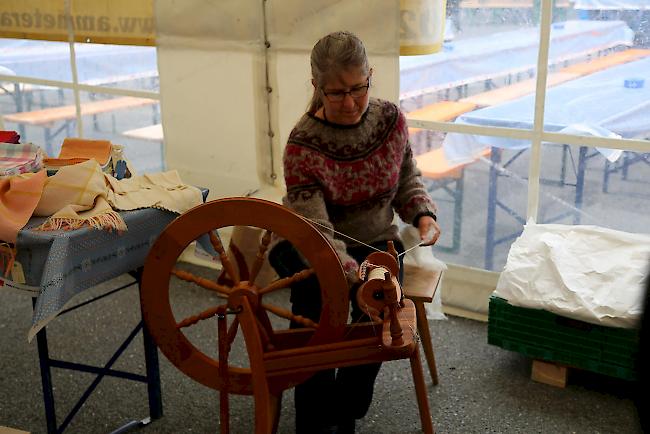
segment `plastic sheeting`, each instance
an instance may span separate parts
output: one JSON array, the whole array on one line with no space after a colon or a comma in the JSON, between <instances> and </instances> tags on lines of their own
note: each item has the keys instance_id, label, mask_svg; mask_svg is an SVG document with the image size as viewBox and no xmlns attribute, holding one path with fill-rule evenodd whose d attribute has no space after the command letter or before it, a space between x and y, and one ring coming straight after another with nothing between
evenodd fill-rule
<instances>
[{"instance_id":1,"label":"plastic sheeting","mask_svg":"<svg viewBox=\"0 0 650 434\"><path fill-rule=\"evenodd\" d=\"M459 40L445 44L442 52L430 55L400 58L401 84L400 93L403 98L438 89L472 81L486 80L493 77L535 68L539 47L539 29L532 27ZM623 21L595 21L579 20L554 23L551 32L549 62L552 63L619 45L631 45L635 35Z\"/></svg>"},{"instance_id":2,"label":"plastic sheeting","mask_svg":"<svg viewBox=\"0 0 650 434\"><path fill-rule=\"evenodd\" d=\"M544 130L552 132L564 132L611 137L636 138L647 138L650 134L650 58L645 58L560 84L547 90L547 97L545 105ZM459 116L455 122L462 124L532 129L534 118L534 94L510 102L473 111ZM495 147L513 149L523 149L531 146L529 141L517 139L450 133L445 138L443 144L448 161L461 162L470 161L486 147ZM644 83L638 87L628 87L625 82ZM613 158L617 155L603 149L603 155Z\"/></svg>"},{"instance_id":3,"label":"plastic sheeting","mask_svg":"<svg viewBox=\"0 0 650 434\"><path fill-rule=\"evenodd\" d=\"M574 9L593 10L650 10L650 2L647 0L575 0Z\"/></svg>"},{"instance_id":4,"label":"plastic sheeting","mask_svg":"<svg viewBox=\"0 0 650 434\"><path fill-rule=\"evenodd\" d=\"M506 299L511 305L544 310L566 317L606 326L630 328L636 327L642 313L645 288L644 283L650 264L650 235L628 233L595 226L577 226L527 223L522 234L511 246L505 268L501 274L494 295Z\"/></svg>"}]
</instances>

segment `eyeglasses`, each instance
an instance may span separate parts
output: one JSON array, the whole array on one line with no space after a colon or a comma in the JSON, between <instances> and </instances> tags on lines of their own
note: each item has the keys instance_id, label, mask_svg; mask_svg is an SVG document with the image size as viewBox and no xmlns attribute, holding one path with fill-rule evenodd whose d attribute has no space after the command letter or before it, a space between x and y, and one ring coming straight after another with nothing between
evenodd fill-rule
<instances>
[{"instance_id":1,"label":"eyeglasses","mask_svg":"<svg viewBox=\"0 0 650 434\"><path fill-rule=\"evenodd\" d=\"M342 102L348 94L355 99L363 97L367 95L370 86L369 77L366 85L354 87L348 91L338 90L327 92L325 90L321 89L322 92L325 96L330 102Z\"/></svg>"}]
</instances>

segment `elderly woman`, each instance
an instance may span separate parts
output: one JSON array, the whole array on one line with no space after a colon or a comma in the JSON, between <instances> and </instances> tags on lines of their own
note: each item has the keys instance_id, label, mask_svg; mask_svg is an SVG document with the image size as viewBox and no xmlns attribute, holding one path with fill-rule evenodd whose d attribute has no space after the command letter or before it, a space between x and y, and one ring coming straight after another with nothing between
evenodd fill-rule
<instances>
[{"instance_id":1,"label":"elderly woman","mask_svg":"<svg viewBox=\"0 0 650 434\"><path fill-rule=\"evenodd\" d=\"M354 295L358 281L357 273L360 262L375 249L386 250L388 241L393 241L398 251L404 251L394 220L395 211L403 221L418 227L424 245L433 245L440 235L435 206L424 187L412 156L405 117L394 103L370 97L372 74L363 42L350 32L334 32L320 39L313 48L311 58L313 96L307 111L298 122L289 136L283 159L286 188L285 205L317 224L328 238L338 254L351 287L352 321L364 321L364 316L356 304ZM356 420L365 415L372 400L374 381L381 365L373 364L320 372L295 389L296 433L338 432L343 433L354 432ZM320 290L314 277L291 287L292 312L318 321L320 314ZM288 276L307 266L285 240L274 247L269 259L280 276Z\"/></svg>"}]
</instances>

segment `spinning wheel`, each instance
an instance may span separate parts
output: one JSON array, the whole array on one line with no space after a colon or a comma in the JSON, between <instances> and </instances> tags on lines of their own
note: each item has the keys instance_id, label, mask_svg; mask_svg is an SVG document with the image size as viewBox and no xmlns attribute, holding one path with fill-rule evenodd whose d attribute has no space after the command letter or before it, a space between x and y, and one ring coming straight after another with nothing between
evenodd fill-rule
<instances>
[{"instance_id":1,"label":"spinning wheel","mask_svg":"<svg viewBox=\"0 0 650 434\"><path fill-rule=\"evenodd\" d=\"M145 319L156 342L162 351L177 368L200 383L215 389L221 389L219 373L219 361L207 355L191 343L182 329L217 315L217 306L177 322L173 314L169 300L170 280L174 275L183 280L193 280L189 273L175 269L177 261L184 249L193 241L205 234L210 234L211 241L221 260L226 273L234 285L222 285L199 278L194 282L227 297L244 294L252 300L257 307L256 311L264 317L266 309L315 328L313 335L308 341L308 345L338 341L344 333L348 315L348 285L336 254L321 233L300 216L279 205L261 200L245 198L231 198L218 200L198 206L177 218L160 236L153 247L144 268L141 298ZM320 320L317 325L292 316L286 309L262 303L264 295L310 276L313 271L317 277L321 287L322 309ZM280 279L263 288L258 288L255 282L270 240L271 233L275 233L293 244L313 266L312 270L286 279ZM238 225L243 225L261 228L268 231L260 244L260 250L247 281L239 281L239 273L231 263L215 231L219 229ZM231 393L252 394L252 382L250 369L229 368ZM303 380L299 378L288 382L285 389ZM271 335L270 322L266 321L265 330ZM234 311L239 306L231 306Z\"/></svg>"},{"instance_id":2,"label":"spinning wheel","mask_svg":"<svg viewBox=\"0 0 650 434\"><path fill-rule=\"evenodd\" d=\"M315 372L323 369L410 357L424 432L433 432L415 334L416 327L414 309L410 299L400 306L396 280L388 270L385 274L385 282L374 286L371 292L374 296L387 288L387 303L372 302L376 321L359 325L347 325L349 304L348 296L349 288L338 257L322 233L299 215L275 203L251 198L229 198L213 201L196 207L180 216L165 229L153 246L146 261L142 278L141 299L144 319L151 334L164 355L180 370L193 379L207 386L221 391L221 433L228 433L228 393L251 394L255 397L256 433L269 433L275 429L279 410L279 401L282 391L302 382ZM273 234L289 241L311 267L291 276L258 286L256 280L266 260L267 252ZM277 291L303 281L315 275L321 289L321 314L317 322L291 313L286 307L268 303L267 299ZM221 280L203 278L181 269L177 264L178 259L190 242L207 237L222 265L226 279ZM250 226L264 231L249 273L248 264L233 265L220 240L219 230L233 226ZM190 316L176 318L170 302L170 283L177 278L209 290L222 299L217 304ZM187 332L191 326L217 317L218 343L218 358L192 344ZM240 367L229 362L229 352L240 329L243 335L250 366ZM269 313L304 326L297 329L279 328ZM408 332L402 339L402 323ZM379 317L385 306L383 323ZM233 318L229 326L226 316Z\"/></svg>"}]
</instances>

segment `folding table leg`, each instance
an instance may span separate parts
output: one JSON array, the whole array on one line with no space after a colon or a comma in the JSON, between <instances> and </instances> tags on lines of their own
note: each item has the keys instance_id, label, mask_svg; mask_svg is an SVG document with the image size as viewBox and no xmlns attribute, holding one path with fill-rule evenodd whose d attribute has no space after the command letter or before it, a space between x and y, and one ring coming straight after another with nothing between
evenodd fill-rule
<instances>
[{"instance_id":1,"label":"folding table leg","mask_svg":"<svg viewBox=\"0 0 650 434\"><path fill-rule=\"evenodd\" d=\"M160 419L163 415L163 406L162 401L160 379L158 355L158 349L148 329L141 311L141 316L143 323L142 329L145 361L148 397L150 416L152 420ZM140 291L142 272L142 267L130 273L136 280L138 285Z\"/></svg>"},{"instance_id":2,"label":"folding table leg","mask_svg":"<svg viewBox=\"0 0 650 434\"><path fill-rule=\"evenodd\" d=\"M158 356L158 350L147 328L146 324L143 324L142 332L143 334L145 362L146 367L147 385L148 397L150 416L152 420L160 419L163 415L163 410L161 392L159 367Z\"/></svg>"},{"instance_id":3,"label":"folding table leg","mask_svg":"<svg viewBox=\"0 0 650 434\"><path fill-rule=\"evenodd\" d=\"M495 236L497 189L498 175L497 167L501 161L501 155L502 151L500 148L492 147L490 156L491 162L489 173L489 179L487 213L486 236L485 255L485 267L488 271L493 269L495 242Z\"/></svg>"},{"instance_id":4,"label":"folding table leg","mask_svg":"<svg viewBox=\"0 0 650 434\"><path fill-rule=\"evenodd\" d=\"M46 328L44 327L36 334L39 363L43 393L45 411L46 415L46 420L47 432L50 434L57 433L57 426L53 392L52 381L49 359L49 353L47 341ZM32 305L35 306L36 298L32 298Z\"/></svg>"},{"instance_id":5,"label":"folding table leg","mask_svg":"<svg viewBox=\"0 0 650 434\"><path fill-rule=\"evenodd\" d=\"M575 204L576 212L574 215L574 220L573 224L577 225L580 224L580 217L581 219L580 211L582 208L584 188L584 182L587 158L587 147L581 146L579 151L579 155L578 168L576 179L576 187Z\"/></svg>"}]
</instances>

